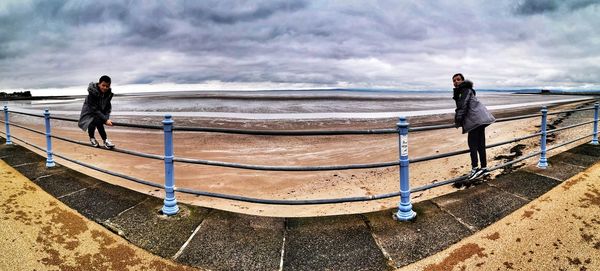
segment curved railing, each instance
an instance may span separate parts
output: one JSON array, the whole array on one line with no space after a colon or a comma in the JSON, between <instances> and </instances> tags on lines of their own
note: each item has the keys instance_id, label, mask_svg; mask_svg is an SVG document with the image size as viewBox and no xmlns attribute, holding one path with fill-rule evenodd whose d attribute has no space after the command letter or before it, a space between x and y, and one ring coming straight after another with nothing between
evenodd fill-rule
<instances>
[{"instance_id":1,"label":"curved railing","mask_svg":"<svg viewBox=\"0 0 600 271\"><path fill-rule=\"evenodd\" d=\"M411 220L414 216L409 194L465 180L466 175L410 189L408 177L410 163L419 163L469 153L468 149L408 159L408 132L417 132L453 128L454 124L449 124L415 127L410 127L405 118L401 116L396 128L357 130L255 130L197 127L175 127L170 115L166 115L162 126L113 122L114 126L158 130L163 130L165 151L164 155L150 154L116 147L110 151L151 159L163 160L165 165L165 184L162 185L97 167L65 156L52 151L52 138L79 145L91 147L88 143L51 134L50 119L78 123L78 119L50 116L48 109L42 114L34 114L10 110L4 105L4 121L6 129L6 144L12 144L11 138L16 139L47 154L46 165L50 167L54 166L53 155L76 164L111 175L165 190L165 205L162 212L168 215L176 214L178 210L175 192L254 203L284 205L326 204L378 200L400 196L399 212L395 216L401 220ZM224 133L251 135L280 136L315 136L346 135L399 134L399 160L374 163L314 166L278 166L246 164L177 157L173 155L172 131ZM367 196L321 199L289 200L264 199L202 191L185 188L175 188L173 174L174 162L252 170L275 171L324 171L377 168L399 166L400 170L400 190L389 193ZM540 113L501 118L495 122L504 122L541 117L541 131L509 140L488 144L485 148L493 148L540 136L540 150L511 161L488 168L493 171L536 156L540 156L538 166L544 169L547 165L546 152L592 136L591 144L598 144L598 118L599 104L595 103L594 107L589 107L549 113L545 106ZM547 116L589 110L594 110L594 120L554 129L547 131ZM572 140L546 148L546 135L593 123L593 132ZM26 126L10 123L8 113L44 118L46 131L41 132ZM46 149L10 135L10 126L17 127L46 137Z\"/></svg>"}]
</instances>

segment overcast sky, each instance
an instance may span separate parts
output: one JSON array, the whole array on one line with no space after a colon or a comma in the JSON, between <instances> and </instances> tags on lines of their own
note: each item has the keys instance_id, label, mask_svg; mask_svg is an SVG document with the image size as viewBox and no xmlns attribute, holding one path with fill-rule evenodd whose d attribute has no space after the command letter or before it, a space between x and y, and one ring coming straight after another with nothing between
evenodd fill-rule
<instances>
[{"instance_id":1,"label":"overcast sky","mask_svg":"<svg viewBox=\"0 0 600 271\"><path fill-rule=\"evenodd\" d=\"M189 88L245 88L366 87L420 90L451 88L451 75L459 71L474 81L476 88L557 88L600 89L600 0L444 1L313 1L291 0L245 1L138 1L108 0L99 1L1 0L0 5L0 90L81 88L105 73L113 77L113 89L142 88L149 85Z\"/></svg>"}]
</instances>

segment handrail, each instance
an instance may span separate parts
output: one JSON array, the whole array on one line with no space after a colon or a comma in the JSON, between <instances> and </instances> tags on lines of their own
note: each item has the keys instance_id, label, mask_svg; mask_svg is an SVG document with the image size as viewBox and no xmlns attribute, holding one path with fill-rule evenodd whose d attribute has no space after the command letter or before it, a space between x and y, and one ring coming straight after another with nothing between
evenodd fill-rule
<instances>
[{"instance_id":1,"label":"handrail","mask_svg":"<svg viewBox=\"0 0 600 271\"><path fill-rule=\"evenodd\" d=\"M175 157L173 161L192 164L196 164L243 169L270 171L325 171L342 170L359 169L376 168L398 166L400 162L396 161L374 163L325 166L276 166L254 165L226 162L184 158L179 158ZM415 163L433 160L468 153L468 149L462 150L411 159L410 160L411 163ZM148 158L160 160L164 160L163 156L139 152L123 149L114 148L112 151ZM526 139L538 136L542 133L540 132L533 134L497 143L486 145L486 148L491 148L517 142ZM54 135L51 137L92 148L94 148L86 143ZM14 126L40 134L45 134L17 124L13 124ZM572 128L593 122L593 121L561 128L561 130ZM548 133L556 132L554 130L549 130Z\"/></svg>"},{"instance_id":2,"label":"handrail","mask_svg":"<svg viewBox=\"0 0 600 271\"><path fill-rule=\"evenodd\" d=\"M173 161L191 164L195 164L253 170L270 171L331 171L340 170L363 169L389 167L399 165L399 161L394 161L371 163L321 166L279 166L257 165L207 160L200 159L182 158L174 157ZM410 159L410 163L416 163L434 160L458 155L468 153L468 149L461 150ZM133 151L131 150L114 148L113 151L151 159L164 160L164 156ZM496 143L486 145L486 149L500 146L539 136L541 132L532 134ZM582 123L547 131L548 134L563 130L572 128L592 123L595 121L589 121ZM82 142L58 136L52 136L52 137L84 146L91 147L89 144ZM45 134L14 123L12 125L40 134ZM563 111L563 113L572 111Z\"/></svg>"},{"instance_id":3,"label":"handrail","mask_svg":"<svg viewBox=\"0 0 600 271\"><path fill-rule=\"evenodd\" d=\"M286 171L318 171L375 168L379 167L400 166L400 175L406 174L403 178L407 176L407 167L410 162L415 163L448 157L469 152L469 150L461 150L412 159L408 159L405 147L408 131L423 131L451 128L455 126L448 124L416 127L409 130L407 121L402 118L396 129L346 130L285 130L273 131L194 127L173 127L169 116L167 116L163 126L121 123L114 123L119 126L148 129L165 129L165 142L167 142L167 132L177 131L210 132L261 135L296 135L300 136L311 135L371 134L400 133L400 149L402 153L399 161L364 164L335 165L331 166L277 166L255 165L174 157L172 151L164 156L123 149L112 149L114 151L135 156L165 161L165 165L174 161L186 163L257 170ZM49 157L54 155L70 162L104 173L154 187L164 189L167 193L175 191L209 197L263 204L286 205L301 205L328 204L363 201L370 201L402 196L401 210L408 193L409 206L411 192L417 192L465 180L467 176L461 176L435 183L410 189L403 179L401 183L401 190L377 195L324 199L284 200L265 199L195 190L187 188L177 188L172 184L161 185L148 181L103 169L52 152L50 138L55 138L72 143L92 147L84 142L50 134L49 119L53 119L76 122L75 119L56 117L51 117L47 109L44 116L22 112L8 111L5 105L5 121L0 120L7 125L7 133L0 132L10 137L8 126L12 125L35 133L45 135L49 146L47 150L13 136L13 138L42 151L46 151ZM513 143L542 135L542 150L490 167L490 172L542 154L541 157L545 157L545 152L582 140L591 135L595 136L592 143L597 144L597 137L598 113L600 105L596 103L594 107L589 107L548 113L544 106L541 114L533 114L497 119L497 122L509 121L542 116L542 131L504 141L486 145L486 149ZM575 124L546 131L546 116L590 110L595 110L594 120ZM563 142L549 148L545 147L546 135L581 126L594 123L594 133ZM25 126L8 122L8 112L13 113L46 118L46 133L41 132Z\"/></svg>"},{"instance_id":4,"label":"handrail","mask_svg":"<svg viewBox=\"0 0 600 271\"><path fill-rule=\"evenodd\" d=\"M70 162L92 169L103 173L122 178L136 182L142 184L158 188L164 189L164 186L148 181L122 174L107 170L87 164L67 157L53 152L54 155L63 159ZM11 136L11 137L20 141L27 145L44 152L47 151L42 148L17 137ZM0 131L0 133L6 134L4 133Z\"/></svg>"}]
</instances>

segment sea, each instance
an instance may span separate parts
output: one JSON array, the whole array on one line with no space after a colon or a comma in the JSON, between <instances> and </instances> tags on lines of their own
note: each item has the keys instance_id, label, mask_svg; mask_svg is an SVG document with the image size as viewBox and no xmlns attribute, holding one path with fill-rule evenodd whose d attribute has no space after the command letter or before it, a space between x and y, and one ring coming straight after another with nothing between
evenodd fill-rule
<instances>
[{"instance_id":1,"label":"sea","mask_svg":"<svg viewBox=\"0 0 600 271\"><path fill-rule=\"evenodd\" d=\"M112 116L163 116L168 114L173 116L234 119L277 120L300 119L372 119L405 116L420 116L453 113L455 107L451 91L400 91L392 90L328 89L326 90L279 90L257 91L187 91L114 95L112 102ZM477 91L477 98L491 110L497 110L526 107L531 108L584 100L594 98L590 95L545 94L486 90L488 91ZM78 116L86 96L64 96L58 97L39 98L34 100L16 100L4 102L10 110L41 115L46 108L53 114L69 116Z\"/></svg>"}]
</instances>

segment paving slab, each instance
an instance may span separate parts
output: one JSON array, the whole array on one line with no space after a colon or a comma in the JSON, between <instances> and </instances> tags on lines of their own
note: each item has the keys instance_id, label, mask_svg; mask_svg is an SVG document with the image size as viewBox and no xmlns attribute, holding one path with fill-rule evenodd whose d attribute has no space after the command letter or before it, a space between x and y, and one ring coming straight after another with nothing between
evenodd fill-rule
<instances>
[{"instance_id":1,"label":"paving slab","mask_svg":"<svg viewBox=\"0 0 600 271\"><path fill-rule=\"evenodd\" d=\"M392 219L392 215L397 209L364 214L368 220L374 235L380 245L392 260L395 267L399 267L404 266L436 253L459 241L463 238L472 234L470 230L445 211L442 210L432 202L428 200L414 204L413 209L417 214L416 218L409 222L400 222Z\"/></svg>"},{"instance_id":2,"label":"paving slab","mask_svg":"<svg viewBox=\"0 0 600 271\"><path fill-rule=\"evenodd\" d=\"M579 166L583 168L586 168L592 165L596 162L598 158L596 157L578 153L563 152L552 157L553 161L557 161L570 164Z\"/></svg>"},{"instance_id":3,"label":"paving slab","mask_svg":"<svg viewBox=\"0 0 600 271\"><path fill-rule=\"evenodd\" d=\"M40 162L45 162L46 158L39 155L21 146L17 145L13 143L12 145L4 145L4 147L0 149L0 157L8 164L13 167L29 163Z\"/></svg>"},{"instance_id":4,"label":"paving slab","mask_svg":"<svg viewBox=\"0 0 600 271\"><path fill-rule=\"evenodd\" d=\"M548 162L549 166L545 169L538 168L537 166L530 166L523 168L523 170L540 175L546 176L557 180L564 181L568 179L582 171L583 169L582 167L568 163L560 162L557 158L556 160L551 157Z\"/></svg>"},{"instance_id":5,"label":"paving slab","mask_svg":"<svg viewBox=\"0 0 600 271\"><path fill-rule=\"evenodd\" d=\"M494 187L484 184L479 185L452 193L436 198L432 199L433 202L459 219L463 222L478 230L479 230L493 223L527 203L528 201Z\"/></svg>"},{"instance_id":6,"label":"paving slab","mask_svg":"<svg viewBox=\"0 0 600 271\"><path fill-rule=\"evenodd\" d=\"M14 167L30 180L34 181L38 178L44 176L62 174L66 169L65 167L57 163L56 162L54 167L46 167L46 160L32 163L27 163Z\"/></svg>"},{"instance_id":7,"label":"paving slab","mask_svg":"<svg viewBox=\"0 0 600 271\"><path fill-rule=\"evenodd\" d=\"M600 145L584 144L578 146L568 150L567 152L576 154L580 154L597 157L600 157Z\"/></svg>"},{"instance_id":8,"label":"paving slab","mask_svg":"<svg viewBox=\"0 0 600 271\"><path fill-rule=\"evenodd\" d=\"M391 268L386 257L376 243L363 216L359 215L346 215L340 216L300 218L287 218L287 224L285 249L283 270L387 270Z\"/></svg>"},{"instance_id":9,"label":"paving slab","mask_svg":"<svg viewBox=\"0 0 600 271\"><path fill-rule=\"evenodd\" d=\"M533 173L525 171L517 171L507 175L501 176L487 183L487 184L501 189L504 191L532 200L542 195L556 186L560 183L559 181Z\"/></svg>"},{"instance_id":10,"label":"paving slab","mask_svg":"<svg viewBox=\"0 0 600 271\"><path fill-rule=\"evenodd\" d=\"M213 210L202 222L198 231L180 256L176 260L182 263L211 270L279 270L281 257L281 250L283 246L284 224L285 218L262 217L240 214L217 210Z\"/></svg>"},{"instance_id":11,"label":"paving slab","mask_svg":"<svg viewBox=\"0 0 600 271\"><path fill-rule=\"evenodd\" d=\"M145 200L148 196L125 188L102 182L95 186L86 189L79 192L70 194L59 199L72 208L77 210L82 214L95 221L101 223L108 219L116 216L127 209Z\"/></svg>"},{"instance_id":12,"label":"paving slab","mask_svg":"<svg viewBox=\"0 0 600 271\"><path fill-rule=\"evenodd\" d=\"M50 194L58 198L83 189L92 187L104 182L79 172L69 169L64 169L59 173L47 176L44 176L31 180Z\"/></svg>"},{"instance_id":13,"label":"paving slab","mask_svg":"<svg viewBox=\"0 0 600 271\"><path fill-rule=\"evenodd\" d=\"M163 205L163 199L153 197L149 197L143 202L113 218L110 219L104 224L114 231L136 245L162 257L169 258L173 257L189 238L197 227L209 213L210 209L182 204L178 204L180 210L178 214L173 216L162 215L160 211Z\"/></svg>"}]
</instances>

